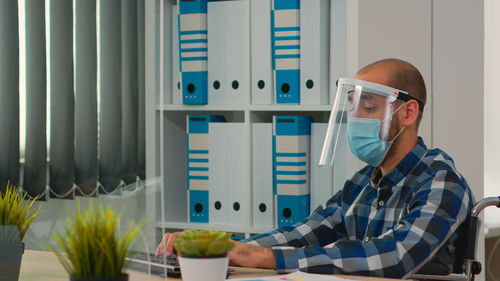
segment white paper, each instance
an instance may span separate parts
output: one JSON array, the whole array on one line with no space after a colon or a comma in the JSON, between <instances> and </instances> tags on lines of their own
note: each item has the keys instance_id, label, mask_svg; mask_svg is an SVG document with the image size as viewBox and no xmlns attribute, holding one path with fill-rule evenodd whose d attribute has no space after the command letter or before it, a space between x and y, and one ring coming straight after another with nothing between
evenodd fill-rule
<instances>
[{"instance_id":1,"label":"white paper","mask_svg":"<svg viewBox=\"0 0 500 281\"><path fill-rule=\"evenodd\" d=\"M277 275L252 278L248 278L230 279L233 281L343 281L348 280L350 281L354 279L350 279L331 275L315 274L307 273L298 271L292 273L283 275Z\"/></svg>"}]
</instances>

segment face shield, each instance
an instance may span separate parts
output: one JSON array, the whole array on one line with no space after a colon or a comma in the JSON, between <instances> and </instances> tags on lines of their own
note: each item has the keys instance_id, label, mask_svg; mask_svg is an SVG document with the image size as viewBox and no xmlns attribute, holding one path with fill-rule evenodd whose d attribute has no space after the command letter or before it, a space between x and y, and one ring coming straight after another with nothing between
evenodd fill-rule
<instances>
[{"instance_id":1,"label":"face shield","mask_svg":"<svg viewBox=\"0 0 500 281\"><path fill-rule=\"evenodd\" d=\"M357 158L371 165L376 166L380 164L392 143L392 139L388 141L389 132L393 113L400 108L403 104L396 105L396 101L406 102L411 99L416 99L410 96L405 92L391 87L375 83L353 79L339 79L337 82L337 91L332 109L320 159L319 165L334 164L336 153L347 154L345 143L348 143L351 151ZM421 102L417 100L418 104L422 108ZM340 147L342 151L338 151Z\"/></svg>"}]
</instances>

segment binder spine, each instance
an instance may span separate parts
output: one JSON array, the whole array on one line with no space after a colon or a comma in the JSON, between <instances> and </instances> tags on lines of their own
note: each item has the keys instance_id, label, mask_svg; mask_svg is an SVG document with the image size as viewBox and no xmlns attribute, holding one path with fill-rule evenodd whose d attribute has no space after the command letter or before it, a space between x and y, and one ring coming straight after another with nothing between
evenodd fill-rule
<instances>
[{"instance_id":1,"label":"binder spine","mask_svg":"<svg viewBox=\"0 0 500 281\"><path fill-rule=\"evenodd\" d=\"M221 116L197 115L187 115L187 172L188 212L189 222L205 223L209 223L209 141L209 122L221 122L226 120Z\"/></svg>"},{"instance_id":2,"label":"binder spine","mask_svg":"<svg viewBox=\"0 0 500 281\"><path fill-rule=\"evenodd\" d=\"M252 160L252 166L253 186L252 191L253 195L252 199L253 207L252 209L253 213L253 227L265 227L274 228L274 215L273 172L273 168L272 129L272 124L268 123L254 123L252 130L252 151L253 155Z\"/></svg>"},{"instance_id":3,"label":"binder spine","mask_svg":"<svg viewBox=\"0 0 500 281\"><path fill-rule=\"evenodd\" d=\"M179 12L177 5L173 5L172 8L172 54L171 52L172 58L172 64L171 68L172 72L172 104L176 104L178 105L182 104L181 88L180 77L181 76L180 72L179 51L179 35L178 33L179 29L178 25L179 17L178 11Z\"/></svg>"},{"instance_id":4,"label":"binder spine","mask_svg":"<svg viewBox=\"0 0 500 281\"><path fill-rule=\"evenodd\" d=\"M300 53L301 57L300 74L301 75L300 82L301 104L328 104L329 62L329 28L330 20L329 16L330 8L330 0L317 0L313 1L305 0L301 0L300 18L301 20L301 45Z\"/></svg>"},{"instance_id":5,"label":"binder spine","mask_svg":"<svg viewBox=\"0 0 500 281\"><path fill-rule=\"evenodd\" d=\"M310 210L311 212L320 206L324 206L328 199L332 197L333 193L332 180L333 182L333 167L329 165L321 166L318 165L321 152L327 128L327 123L311 123L311 169L310 192L311 196L310 205Z\"/></svg>"},{"instance_id":6,"label":"binder spine","mask_svg":"<svg viewBox=\"0 0 500 281\"><path fill-rule=\"evenodd\" d=\"M227 195L228 191L226 178L228 173L228 168L227 153L226 149L228 140L227 127L225 123L211 123L209 126L209 189L209 209L210 223L219 224L223 225L227 223L227 211L228 207L227 200Z\"/></svg>"},{"instance_id":7,"label":"binder spine","mask_svg":"<svg viewBox=\"0 0 500 281\"><path fill-rule=\"evenodd\" d=\"M207 76L208 68L207 64L208 60L207 49L208 38L207 33L207 0L179 0L179 15L178 22L179 28L178 32L179 36L179 59L181 75L181 92L184 104L207 104L208 100L207 93Z\"/></svg>"},{"instance_id":8,"label":"binder spine","mask_svg":"<svg viewBox=\"0 0 500 281\"><path fill-rule=\"evenodd\" d=\"M271 24L271 0L250 0L250 9L251 57L251 86L252 104L264 104L268 105L273 103L272 70Z\"/></svg>"},{"instance_id":9,"label":"binder spine","mask_svg":"<svg viewBox=\"0 0 500 281\"><path fill-rule=\"evenodd\" d=\"M271 24L272 28L272 44L273 66L274 101L278 104L300 104L300 0L272 0Z\"/></svg>"},{"instance_id":10,"label":"binder spine","mask_svg":"<svg viewBox=\"0 0 500 281\"><path fill-rule=\"evenodd\" d=\"M210 59L208 62L208 100L209 104L245 104L250 88L250 35L249 4L247 0L242 1L219 1L209 2L207 10L208 12L208 35L210 38L208 45L208 55Z\"/></svg>"},{"instance_id":11,"label":"binder spine","mask_svg":"<svg viewBox=\"0 0 500 281\"><path fill-rule=\"evenodd\" d=\"M276 222L278 227L292 225L303 220L309 215L310 205L310 149L311 127L311 116L273 116L273 190L275 199L276 211Z\"/></svg>"}]
</instances>

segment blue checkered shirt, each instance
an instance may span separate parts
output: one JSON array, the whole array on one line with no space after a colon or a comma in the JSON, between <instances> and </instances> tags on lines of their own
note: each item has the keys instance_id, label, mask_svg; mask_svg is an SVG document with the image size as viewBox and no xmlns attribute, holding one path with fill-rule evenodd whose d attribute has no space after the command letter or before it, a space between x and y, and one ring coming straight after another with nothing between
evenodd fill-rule
<instances>
[{"instance_id":1,"label":"blue checkered shirt","mask_svg":"<svg viewBox=\"0 0 500 281\"><path fill-rule=\"evenodd\" d=\"M421 137L417 144L395 168L382 177L379 169L371 166L366 166L345 183L344 187L328 201L325 208L318 208L305 220L292 226L280 228L271 232L255 236L243 241L251 244L266 247L272 247L278 272L287 272L299 270L306 272L363 275L404 278L417 271L429 261L438 259L442 262L452 264L454 256L454 242L460 234L459 227L469 214L474 202L474 198L466 181L456 169L453 161L446 153L439 149L428 150Z\"/></svg>"}]
</instances>

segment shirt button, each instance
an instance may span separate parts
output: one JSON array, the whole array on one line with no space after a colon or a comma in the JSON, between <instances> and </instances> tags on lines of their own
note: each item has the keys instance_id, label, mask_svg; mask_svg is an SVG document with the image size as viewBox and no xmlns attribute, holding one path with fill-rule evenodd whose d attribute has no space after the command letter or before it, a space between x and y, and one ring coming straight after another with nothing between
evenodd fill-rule
<instances>
[{"instance_id":1,"label":"shirt button","mask_svg":"<svg viewBox=\"0 0 500 281\"><path fill-rule=\"evenodd\" d=\"M384 204L384 202L383 201L379 201L378 205L379 203L379 206L383 206Z\"/></svg>"},{"instance_id":2,"label":"shirt button","mask_svg":"<svg viewBox=\"0 0 500 281\"><path fill-rule=\"evenodd\" d=\"M393 186L392 189L392 191L396 191L397 187L395 186Z\"/></svg>"},{"instance_id":3,"label":"shirt button","mask_svg":"<svg viewBox=\"0 0 500 281\"><path fill-rule=\"evenodd\" d=\"M364 241L365 243L369 242L370 238L369 237L365 237Z\"/></svg>"}]
</instances>

